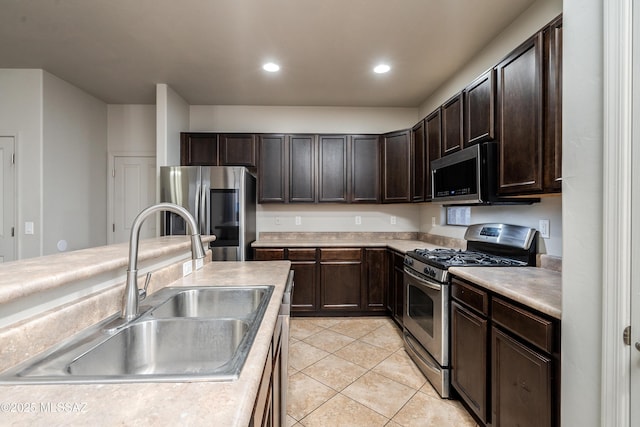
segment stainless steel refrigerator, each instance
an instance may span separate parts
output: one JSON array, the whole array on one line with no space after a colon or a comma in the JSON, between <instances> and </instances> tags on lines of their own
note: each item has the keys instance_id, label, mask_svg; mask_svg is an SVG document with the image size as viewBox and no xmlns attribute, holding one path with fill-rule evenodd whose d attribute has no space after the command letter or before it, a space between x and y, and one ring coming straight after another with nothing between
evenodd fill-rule
<instances>
[{"instance_id":1,"label":"stainless steel refrigerator","mask_svg":"<svg viewBox=\"0 0 640 427\"><path fill-rule=\"evenodd\" d=\"M216 240L210 244L214 261L242 261L251 259L251 243L256 239L256 178L244 167L184 166L161 166L160 181L160 202L170 202L185 207L194 217L199 225L201 235L216 235ZM186 235L186 224L182 218L170 212L164 212L162 219L162 235Z\"/></svg>"}]
</instances>

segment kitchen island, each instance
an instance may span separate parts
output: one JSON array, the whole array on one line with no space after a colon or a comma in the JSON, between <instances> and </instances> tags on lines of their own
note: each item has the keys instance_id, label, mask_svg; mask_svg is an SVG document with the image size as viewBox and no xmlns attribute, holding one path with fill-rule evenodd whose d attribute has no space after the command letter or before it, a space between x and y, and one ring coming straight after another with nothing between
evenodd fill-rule
<instances>
[{"instance_id":1,"label":"kitchen island","mask_svg":"<svg viewBox=\"0 0 640 427\"><path fill-rule=\"evenodd\" d=\"M154 291L166 286L226 286L271 285L275 287L257 334L239 378L235 381L225 382L206 381L174 383L63 384L41 385L0 385L0 418L2 425L167 425L208 425L245 426L249 424L272 339L290 266L288 261L273 262L209 262L202 268L185 277L162 281L157 277ZM0 332L3 350L7 358L3 358L3 370L35 354L33 349L41 346L25 347L16 336L21 335L23 341L37 340L39 336L52 335L58 342L66 337L57 331L74 328L73 317L55 318L59 314L84 304L81 310L89 312L97 310L96 303L89 301L97 295L80 297L77 302L68 302L43 314L42 318L50 321L61 320L64 324L49 324L36 315L5 327ZM107 262L120 265L122 256L126 260L126 246L121 253L114 254ZM117 301L123 286L119 283L103 293L112 293ZM141 257L154 256L145 250L154 251L151 244L141 248ZM188 256L188 248L181 241L175 250ZM174 244L161 237L163 249ZM184 258L174 254L180 267ZM113 246L104 248L113 252ZM82 254L69 254L77 258ZM96 248L86 251L99 252ZM39 261L46 263L46 256ZM58 288L65 283L57 283Z\"/></svg>"}]
</instances>

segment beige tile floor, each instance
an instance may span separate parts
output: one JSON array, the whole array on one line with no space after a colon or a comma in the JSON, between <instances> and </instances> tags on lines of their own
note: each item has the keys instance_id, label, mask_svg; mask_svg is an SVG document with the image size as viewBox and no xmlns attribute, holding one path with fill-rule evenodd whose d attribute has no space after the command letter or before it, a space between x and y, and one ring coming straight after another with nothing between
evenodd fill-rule
<instances>
[{"instance_id":1,"label":"beige tile floor","mask_svg":"<svg viewBox=\"0 0 640 427\"><path fill-rule=\"evenodd\" d=\"M291 341L289 355L289 385L287 411L287 427L381 426L428 427L475 427L476 423L458 401L441 399L404 350L400 330L391 319L382 317L342 317L338 318L291 318Z\"/></svg>"}]
</instances>

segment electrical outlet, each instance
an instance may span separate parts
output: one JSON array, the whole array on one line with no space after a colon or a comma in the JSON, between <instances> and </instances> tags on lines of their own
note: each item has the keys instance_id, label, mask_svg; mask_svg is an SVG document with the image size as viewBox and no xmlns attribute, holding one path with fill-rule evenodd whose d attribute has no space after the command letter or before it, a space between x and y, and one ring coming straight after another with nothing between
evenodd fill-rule
<instances>
[{"instance_id":1,"label":"electrical outlet","mask_svg":"<svg viewBox=\"0 0 640 427\"><path fill-rule=\"evenodd\" d=\"M362 221L361 216L357 215L356 217L355 215L355 224L357 225L361 225Z\"/></svg>"},{"instance_id":2,"label":"electrical outlet","mask_svg":"<svg viewBox=\"0 0 640 427\"><path fill-rule=\"evenodd\" d=\"M436 217L434 217L436 216L432 217L431 221L431 225L434 226L436 226Z\"/></svg>"},{"instance_id":3,"label":"electrical outlet","mask_svg":"<svg viewBox=\"0 0 640 427\"><path fill-rule=\"evenodd\" d=\"M539 231L542 238L546 239L550 238L550 223L548 219L544 219L546 220L540 220L539 223Z\"/></svg>"},{"instance_id":4,"label":"electrical outlet","mask_svg":"<svg viewBox=\"0 0 640 427\"><path fill-rule=\"evenodd\" d=\"M281 218L277 216L276 218L275 216L275 225L281 225Z\"/></svg>"},{"instance_id":5,"label":"electrical outlet","mask_svg":"<svg viewBox=\"0 0 640 427\"><path fill-rule=\"evenodd\" d=\"M204 260L202 259L196 259L195 262L195 269L198 270L202 268L204 264Z\"/></svg>"},{"instance_id":6,"label":"electrical outlet","mask_svg":"<svg viewBox=\"0 0 640 427\"><path fill-rule=\"evenodd\" d=\"M391 216L390 219L390 223L393 225L395 225L397 222L396 216Z\"/></svg>"},{"instance_id":7,"label":"electrical outlet","mask_svg":"<svg viewBox=\"0 0 640 427\"><path fill-rule=\"evenodd\" d=\"M187 276L192 273L193 266L191 260L190 260L183 263L183 277Z\"/></svg>"},{"instance_id":8,"label":"electrical outlet","mask_svg":"<svg viewBox=\"0 0 640 427\"><path fill-rule=\"evenodd\" d=\"M295 225L301 225L301 216L295 216Z\"/></svg>"}]
</instances>

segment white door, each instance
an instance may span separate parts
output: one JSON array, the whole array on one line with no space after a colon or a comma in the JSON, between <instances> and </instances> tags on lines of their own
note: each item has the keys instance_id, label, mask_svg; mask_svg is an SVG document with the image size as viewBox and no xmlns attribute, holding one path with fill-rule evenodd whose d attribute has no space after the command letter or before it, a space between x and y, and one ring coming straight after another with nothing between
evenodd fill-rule
<instances>
[{"instance_id":1,"label":"white door","mask_svg":"<svg viewBox=\"0 0 640 427\"><path fill-rule=\"evenodd\" d=\"M631 267L631 355L630 359L631 363L630 371L631 379L629 400L630 404L630 426L640 426L640 381L640 348L636 348L636 342L640 347L640 171L639 167L640 163L640 61L640 31L635 31L640 28L640 8L633 7L633 72L632 83L633 87L632 112L632 165L631 172L632 176L631 189Z\"/></svg>"},{"instance_id":2,"label":"white door","mask_svg":"<svg viewBox=\"0 0 640 427\"><path fill-rule=\"evenodd\" d=\"M15 259L15 245L16 239L15 235L17 231L15 227L15 186L14 141L14 137L0 136L0 262L10 261Z\"/></svg>"},{"instance_id":3,"label":"white door","mask_svg":"<svg viewBox=\"0 0 640 427\"><path fill-rule=\"evenodd\" d=\"M114 203L114 209L112 229L113 236L112 243L125 242L129 240L132 223L137 214L145 208L155 203L156 187L156 162L155 157L147 156L115 156L114 161L113 187ZM154 218L148 218L140 231L140 239L156 237L156 222Z\"/></svg>"}]
</instances>

